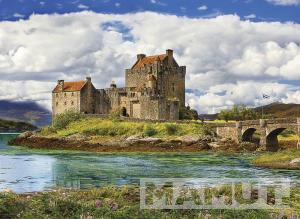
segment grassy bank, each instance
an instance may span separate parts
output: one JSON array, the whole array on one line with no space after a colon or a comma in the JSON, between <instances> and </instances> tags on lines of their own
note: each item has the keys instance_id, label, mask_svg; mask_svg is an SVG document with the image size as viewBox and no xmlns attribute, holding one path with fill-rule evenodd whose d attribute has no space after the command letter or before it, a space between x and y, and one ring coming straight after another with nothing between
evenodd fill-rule
<instances>
[{"instance_id":1,"label":"grassy bank","mask_svg":"<svg viewBox=\"0 0 300 219\"><path fill-rule=\"evenodd\" d=\"M208 210L140 210L140 197L139 188L129 187L106 187L104 188L85 190L60 190L30 194L24 194L20 195L9 192L4 192L0 193L0 215L6 218L82 218L86 219L105 218L250 218L273 218L280 213L273 210ZM284 213L288 214L292 211L299 213L299 190L292 190L292 194L289 200L285 201L291 206L291 210ZM164 190L154 191L156 196L166 194L167 199L171 197L170 189ZM215 195L229 195L227 188L219 190ZM181 204L186 200L191 200L183 195L177 199L177 204ZM151 195L147 199L148 204L152 203ZM230 197L226 203L231 204ZM241 194L239 189L236 194ZM212 193L208 192L208 197Z\"/></svg>"},{"instance_id":2,"label":"grassy bank","mask_svg":"<svg viewBox=\"0 0 300 219\"><path fill-rule=\"evenodd\" d=\"M290 165L290 161L294 160L292 159L300 158L300 150L295 149L293 150L286 150L278 152L273 152L267 153L256 158L252 163L257 166L267 167L272 168L276 168L295 169L300 169L300 167L294 166L295 165Z\"/></svg>"},{"instance_id":3,"label":"grassy bank","mask_svg":"<svg viewBox=\"0 0 300 219\"><path fill-rule=\"evenodd\" d=\"M211 134L211 130L207 127L205 125L193 123L187 123L189 124L166 122L167 123L144 122L140 122L130 121L119 119L109 119L99 118L85 117L81 117L72 121L72 120L65 125L53 127L46 127L42 129L40 133L42 136L59 137L64 137L76 134L81 134L87 136L119 137L137 135L148 137L158 137L162 138L175 137L186 135L207 135Z\"/></svg>"}]
</instances>

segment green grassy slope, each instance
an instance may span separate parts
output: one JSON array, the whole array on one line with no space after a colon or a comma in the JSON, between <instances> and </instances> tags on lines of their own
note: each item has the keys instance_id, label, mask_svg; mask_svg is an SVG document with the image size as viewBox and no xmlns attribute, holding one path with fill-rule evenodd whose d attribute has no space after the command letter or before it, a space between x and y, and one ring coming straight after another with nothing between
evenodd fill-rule
<instances>
[{"instance_id":1,"label":"green grassy slope","mask_svg":"<svg viewBox=\"0 0 300 219\"><path fill-rule=\"evenodd\" d=\"M33 125L25 122L20 122L9 120L0 119L0 132L20 132L34 130L36 129L36 126Z\"/></svg>"}]
</instances>

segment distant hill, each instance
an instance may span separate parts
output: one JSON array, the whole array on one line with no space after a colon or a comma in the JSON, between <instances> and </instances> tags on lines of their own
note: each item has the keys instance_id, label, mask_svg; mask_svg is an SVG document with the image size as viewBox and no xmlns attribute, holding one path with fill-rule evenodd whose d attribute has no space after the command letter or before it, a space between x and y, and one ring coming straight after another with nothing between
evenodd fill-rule
<instances>
[{"instance_id":1,"label":"distant hill","mask_svg":"<svg viewBox=\"0 0 300 219\"><path fill-rule=\"evenodd\" d=\"M276 118L283 118L296 117L300 117L300 104L287 104L275 102L271 104L263 106L263 110L264 114L269 114L275 117ZM254 109L259 113L263 112L262 111L262 107L258 107Z\"/></svg>"},{"instance_id":2,"label":"distant hill","mask_svg":"<svg viewBox=\"0 0 300 219\"><path fill-rule=\"evenodd\" d=\"M34 102L28 101L17 102L4 100L0 100L0 118L4 119L17 121L21 121L33 124L35 126L42 126L46 125L51 124L51 113L50 111Z\"/></svg>"},{"instance_id":3,"label":"distant hill","mask_svg":"<svg viewBox=\"0 0 300 219\"><path fill-rule=\"evenodd\" d=\"M286 104L277 102L267 105L263 106L263 107L263 111L264 115L269 115L273 117L274 118L285 118L294 117L300 118L300 104ZM200 118L204 118L206 120L214 120L218 118L218 114L204 114L200 115ZM255 111L261 114L262 112L262 106L260 107L258 107L254 108Z\"/></svg>"},{"instance_id":4,"label":"distant hill","mask_svg":"<svg viewBox=\"0 0 300 219\"><path fill-rule=\"evenodd\" d=\"M18 132L31 131L37 129L37 127L31 124L24 122L19 122L8 120L6 120L0 119L0 133Z\"/></svg>"}]
</instances>

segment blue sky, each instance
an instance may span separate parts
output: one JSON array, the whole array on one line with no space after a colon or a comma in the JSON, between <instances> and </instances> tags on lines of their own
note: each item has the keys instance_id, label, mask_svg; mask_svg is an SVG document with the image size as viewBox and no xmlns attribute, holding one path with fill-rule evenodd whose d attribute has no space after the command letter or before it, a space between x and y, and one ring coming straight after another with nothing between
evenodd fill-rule
<instances>
[{"instance_id":1,"label":"blue sky","mask_svg":"<svg viewBox=\"0 0 300 219\"><path fill-rule=\"evenodd\" d=\"M47 14L58 13L60 14L72 12L79 12L84 10L88 10L100 13L115 13L119 14L130 13L145 11L151 11L163 13L173 14L181 16L196 17L211 17L223 14L236 14L245 19L250 18L255 21L270 21L293 22L300 23L300 2L296 0L276 0L272 1L262 0L125 0L127 1L121 0L0 0L0 20L17 20L21 18L28 18L32 13L41 14Z\"/></svg>"},{"instance_id":2,"label":"blue sky","mask_svg":"<svg viewBox=\"0 0 300 219\"><path fill-rule=\"evenodd\" d=\"M16 101L35 101L39 104L51 109L51 91L59 78L68 81L81 80L88 76L92 77L93 84L98 88L108 87L113 79L120 86L124 86L124 69L130 68L136 60L136 54L141 53L149 55L165 53L165 49L173 49L178 64L187 66L186 85L186 104L196 109L201 113L214 113L238 103L254 107L278 101L285 103L300 103L300 0L131 0L0 0L0 99ZM263 94L269 95L270 99L264 99Z\"/></svg>"}]
</instances>

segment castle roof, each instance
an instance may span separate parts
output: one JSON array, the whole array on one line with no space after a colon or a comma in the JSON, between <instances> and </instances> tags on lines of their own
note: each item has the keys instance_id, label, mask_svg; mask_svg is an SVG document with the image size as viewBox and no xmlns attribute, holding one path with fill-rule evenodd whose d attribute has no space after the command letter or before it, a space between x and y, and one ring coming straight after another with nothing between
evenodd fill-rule
<instances>
[{"instance_id":1,"label":"castle roof","mask_svg":"<svg viewBox=\"0 0 300 219\"><path fill-rule=\"evenodd\" d=\"M150 64L154 64L155 61L163 61L166 57L167 59L167 55L166 54L163 54L159 55L147 56L139 60L133 65L131 69L138 69L142 67L144 67L144 65Z\"/></svg>"},{"instance_id":2,"label":"castle roof","mask_svg":"<svg viewBox=\"0 0 300 219\"><path fill-rule=\"evenodd\" d=\"M69 92L75 91L79 91L83 88L87 81L83 80L82 81L70 82L64 82L64 91ZM52 92L55 93L59 92L59 85L56 85L56 86Z\"/></svg>"}]
</instances>

